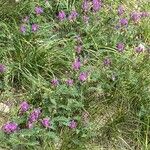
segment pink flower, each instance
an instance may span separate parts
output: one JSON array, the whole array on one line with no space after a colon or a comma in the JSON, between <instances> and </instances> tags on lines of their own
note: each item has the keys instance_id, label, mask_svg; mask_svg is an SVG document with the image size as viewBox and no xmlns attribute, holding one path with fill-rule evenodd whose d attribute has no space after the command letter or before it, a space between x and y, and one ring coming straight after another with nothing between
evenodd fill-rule
<instances>
[{"instance_id":1,"label":"pink flower","mask_svg":"<svg viewBox=\"0 0 150 150\"><path fill-rule=\"evenodd\" d=\"M28 111L29 107L30 108L29 104L25 101L21 103L20 106L20 113L24 113L24 112Z\"/></svg>"},{"instance_id":2,"label":"pink flower","mask_svg":"<svg viewBox=\"0 0 150 150\"><path fill-rule=\"evenodd\" d=\"M93 0L93 9L95 12L99 11L102 5L101 2L101 0Z\"/></svg>"},{"instance_id":3,"label":"pink flower","mask_svg":"<svg viewBox=\"0 0 150 150\"><path fill-rule=\"evenodd\" d=\"M78 57L73 63L72 66L74 71L75 70L79 70L81 66L81 63Z\"/></svg>"},{"instance_id":4,"label":"pink flower","mask_svg":"<svg viewBox=\"0 0 150 150\"><path fill-rule=\"evenodd\" d=\"M79 54L81 53L82 47L83 46L79 45L75 47L76 52Z\"/></svg>"},{"instance_id":5,"label":"pink flower","mask_svg":"<svg viewBox=\"0 0 150 150\"><path fill-rule=\"evenodd\" d=\"M73 129L77 127L77 122L75 120L71 120L73 121L70 121L69 126L72 130Z\"/></svg>"},{"instance_id":6,"label":"pink flower","mask_svg":"<svg viewBox=\"0 0 150 150\"><path fill-rule=\"evenodd\" d=\"M82 6L82 8L84 12L88 12L89 10L89 4L87 0L84 0Z\"/></svg>"},{"instance_id":7,"label":"pink flower","mask_svg":"<svg viewBox=\"0 0 150 150\"><path fill-rule=\"evenodd\" d=\"M119 52L123 52L123 51L125 47L123 43L118 43L116 46L116 47Z\"/></svg>"},{"instance_id":8,"label":"pink flower","mask_svg":"<svg viewBox=\"0 0 150 150\"><path fill-rule=\"evenodd\" d=\"M66 17L66 15L64 11L60 11L58 15L58 19L61 21L63 21Z\"/></svg>"},{"instance_id":9,"label":"pink flower","mask_svg":"<svg viewBox=\"0 0 150 150\"><path fill-rule=\"evenodd\" d=\"M35 12L38 16L39 15L43 13L43 8L39 6L35 7Z\"/></svg>"},{"instance_id":10,"label":"pink flower","mask_svg":"<svg viewBox=\"0 0 150 150\"><path fill-rule=\"evenodd\" d=\"M2 128L3 131L8 134L15 132L18 128L18 124L17 124L13 122L8 122L10 123L6 123Z\"/></svg>"},{"instance_id":11,"label":"pink flower","mask_svg":"<svg viewBox=\"0 0 150 150\"><path fill-rule=\"evenodd\" d=\"M70 22L71 21L75 21L78 15L78 13L74 10L72 11L71 12L71 13L68 18Z\"/></svg>"},{"instance_id":12,"label":"pink flower","mask_svg":"<svg viewBox=\"0 0 150 150\"><path fill-rule=\"evenodd\" d=\"M33 23L31 27L33 32L36 32L38 30L39 26L40 25L34 24Z\"/></svg>"},{"instance_id":13,"label":"pink flower","mask_svg":"<svg viewBox=\"0 0 150 150\"><path fill-rule=\"evenodd\" d=\"M123 14L125 11L124 7L121 5L118 7L118 14L119 16Z\"/></svg>"},{"instance_id":14,"label":"pink flower","mask_svg":"<svg viewBox=\"0 0 150 150\"><path fill-rule=\"evenodd\" d=\"M51 124L50 123L50 119L48 118L43 118L45 119L41 120L41 125L42 123L43 127L48 128L50 128Z\"/></svg>"},{"instance_id":15,"label":"pink flower","mask_svg":"<svg viewBox=\"0 0 150 150\"><path fill-rule=\"evenodd\" d=\"M128 25L128 20L126 18L122 18L121 20L120 18L120 22L121 26L125 26Z\"/></svg>"},{"instance_id":16,"label":"pink flower","mask_svg":"<svg viewBox=\"0 0 150 150\"><path fill-rule=\"evenodd\" d=\"M20 30L23 34L24 33L26 32L26 26L25 25L21 25Z\"/></svg>"},{"instance_id":17,"label":"pink flower","mask_svg":"<svg viewBox=\"0 0 150 150\"><path fill-rule=\"evenodd\" d=\"M135 51L138 53L140 53L144 51L145 49L144 45L140 44L139 43L138 47L135 48Z\"/></svg>"},{"instance_id":18,"label":"pink flower","mask_svg":"<svg viewBox=\"0 0 150 150\"><path fill-rule=\"evenodd\" d=\"M53 86L57 86L59 83L58 79L54 79L56 78L52 79L52 81L51 82Z\"/></svg>"},{"instance_id":19,"label":"pink flower","mask_svg":"<svg viewBox=\"0 0 150 150\"><path fill-rule=\"evenodd\" d=\"M66 82L66 83L68 86L72 86L73 84L73 80L72 79L68 79Z\"/></svg>"},{"instance_id":20,"label":"pink flower","mask_svg":"<svg viewBox=\"0 0 150 150\"><path fill-rule=\"evenodd\" d=\"M78 79L83 82L87 80L88 76L88 73L87 72L84 72L80 73L80 74Z\"/></svg>"}]
</instances>

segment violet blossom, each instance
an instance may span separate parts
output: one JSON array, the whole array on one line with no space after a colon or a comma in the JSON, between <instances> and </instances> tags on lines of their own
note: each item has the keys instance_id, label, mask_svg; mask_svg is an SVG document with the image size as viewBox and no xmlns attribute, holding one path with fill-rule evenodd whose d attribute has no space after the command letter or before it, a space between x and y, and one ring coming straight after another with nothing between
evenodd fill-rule
<instances>
[{"instance_id":1,"label":"violet blossom","mask_svg":"<svg viewBox=\"0 0 150 150\"><path fill-rule=\"evenodd\" d=\"M6 66L4 64L0 64L0 73L4 73L6 70Z\"/></svg>"},{"instance_id":2,"label":"violet blossom","mask_svg":"<svg viewBox=\"0 0 150 150\"><path fill-rule=\"evenodd\" d=\"M71 129L75 129L77 126L77 122L75 120L71 120L69 124L69 126Z\"/></svg>"},{"instance_id":3,"label":"violet blossom","mask_svg":"<svg viewBox=\"0 0 150 150\"><path fill-rule=\"evenodd\" d=\"M66 18L66 16L65 12L61 10L58 14L58 18L61 22L62 21Z\"/></svg>"},{"instance_id":4,"label":"violet blossom","mask_svg":"<svg viewBox=\"0 0 150 150\"><path fill-rule=\"evenodd\" d=\"M81 66L81 62L80 61L78 57L77 60L76 58L72 65L73 70L79 70Z\"/></svg>"},{"instance_id":5,"label":"violet blossom","mask_svg":"<svg viewBox=\"0 0 150 150\"><path fill-rule=\"evenodd\" d=\"M26 26L25 25L21 25L20 27L20 31L23 33L27 32L26 31Z\"/></svg>"},{"instance_id":6,"label":"violet blossom","mask_svg":"<svg viewBox=\"0 0 150 150\"><path fill-rule=\"evenodd\" d=\"M43 13L43 8L39 6L35 7L35 12L38 16L39 15Z\"/></svg>"},{"instance_id":7,"label":"violet blossom","mask_svg":"<svg viewBox=\"0 0 150 150\"><path fill-rule=\"evenodd\" d=\"M71 10L71 13L68 18L70 22L71 21L75 21L78 15L79 14L75 11L77 10L73 10L72 12Z\"/></svg>"},{"instance_id":8,"label":"violet blossom","mask_svg":"<svg viewBox=\"0 0 150 150\"><path fill-rule=\"evenodd\" d=\"M39 29L39 25L37 24L32 24L32 26L31 27L33 32L35 32Z\"/></svg>"},{"instance_id":9,"label":"violet blossom","mask_svg":"<svg viewBox=\"0 0 150 150\"><path fill-rule=\"evenodd\" d=\"M57 86L59 83L58 79L55 78L51 80L51 84L54 86Z\"/></svg>"},{"instance_id":10,"label":"violet blossom","mask_svg":"<svg viewBox=\"0 0 150 150\"><path fill-rule=\"evenodd\" d=\"M93 5L93 9L95 12L99 11L102 5L101 2L101 0L94 0L92 1Z\"/></svg>"},{"instance_id":11,"label":"violet blossom","mask_svg":"<svg viewBox=\"0 0 150 150\"><path fill-rule=\"evenodd\" d=\"M82 49L82 45L79 45L75 47L75 51L79 54L81 53Z\"/></svg>"},{"instance_id":12,"label":"violet blossom","mask_svg":"<svg viewBox=\"0 0 150 150\"><path fill-rule=\"evenodd\" d=\"M88 12L89 8L89 4L87 0L84 0L82 4L82 8L84 12Z\"/></svg>"},{"instance_id":13,"label":"violet blossom","mask_svg":"<svg viewBox=\"0 0 150 150\"><path fill-rule=\"evenodd\" d=\"M111 64L111 60L109 58L105 58L103 62L104 66L110 66Z\"/></svg>"},{"instance_id":14,"label":"violet blossom","mask_svg":"<svg viewBox=\"0 0 150 150\"><path fill-rule=\"evenodd\" d=\"M68 79L66 82L66 83L68 86L72 86L73 84L73 80L72 79Z\"/></svg>"},{"instance_id":15,"label":"violet blossom","mask_svg":"<svg viewBox=\"0 0 150 150\"><path fill-rule=\"evenodd\" d=\"M135 23L139 22L141 18L141 14L138 12L132 12L131 14L131 18Z\"/></svg>"},{"instance_id":16,"label":"violet blossom","mask_svg":"<svg viewBox=\"0 0 150 150\"><path fill-rule=\"evenodd\" d=\"M29 120L28 120L30 124L37 121L39 118L41 113L41 109L39 108L35 109L34 110L30 115L29 118Z\"/></svg>"},{"instance_id":17,"label":"violet blossom","mask_svg":"<svg viewBox=\"0 0 150 150\"><path fill-rule=\"evenodd\" d=\"M26 101L23 101L20 105L20 113L23 113L29 110L30 106L29 105Z\"/></svg>"},{"instance_id":18,"label":"violet blossom","mask_svg":"<svg viewBox=\"0 0 150 150\"><path fill-rule=\"evenodd\" d=\"M116 47L119 52L123 52L123 51L125 47L124 43L118 43L116 46Z\"/></svg>"},{"instance_id":19,"label":"violet blossom","mask_svg":"<svg viewBox=\"0 0 150 150\"><path fill-rule=\"evenodd\" d=\"M48 128L50 128L51 124L50 123L50 119L49 118L45 118L41 120L41 125L42 123L43 127Z\"/></svg>"},{"instance_id":20,"label":"violet blossom","mask_svg":"<svg viewBox=\"0 0 150 150\"><path fill-rule=\"evenodd\" d=\"M82 82L86 81L88 77L88 73L86 72L81 72L79 75L78 79Z\"/></svg>"},{"instance_id":21,"label":"violet blossom","mask_svg":"<svg viewBox=\"0 0 150 150\"><path fill-rule=\"evenodd\" d=\"M144 45L140 44L139 43L138 47L135 48L135 51L138 53L140 53L144 51L145 49Z\"/></svg>"},{"instance_id":22,"label":"violet blossom","mask_svg":"<svg viewBox=\"0 0 150 150\"><path fill-rule=\"evenodd\" d=\"M121 16L125 11L124 7L121 5L118 7L118 15Z\"/></svg>"},{"instance_id":23,"label":"violet blossom","mask_svg":"<svg viewBox=\"0 0 150 150\"><path fill-rule=\"evenodd\" d=\"M4 124L2 128L3 132L7 133L8 134L15 132L18 128L18 124L13 122L8 122L10 123L6 123L5 126Z\"/></svg>"},{"instance_id":24,"label":"violet blossom","mask_svg":"<svg viewBox=\"0 0 150 150\"><path fill-rule=\"evenodd\" d=\"M128 20L125 18L121 18L120 21L121 26L125 26L128 25Z\"/></svg>"}]
</instances>

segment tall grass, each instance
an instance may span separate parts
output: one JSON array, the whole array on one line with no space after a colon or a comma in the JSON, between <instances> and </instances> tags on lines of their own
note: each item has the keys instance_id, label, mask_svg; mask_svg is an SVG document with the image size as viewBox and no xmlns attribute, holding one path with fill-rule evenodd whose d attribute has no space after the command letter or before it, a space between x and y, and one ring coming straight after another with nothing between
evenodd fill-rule
<instances>
[{"instance_id":1,"label":"tall grass","mask_svg":"<svg viewBox=\"0 0 150 150\"><path fill-rule=\"evenodd\" d=\"M49 116L52 120L52 130L45 130L39 124L30 130L21 126L23 129L10 135L5 135L2 131L0 140L1 142L0 147L10 149L46 149L76 150L89 149L117 149L139 149L150 150L149 141L149 117L150 111L149 107L150 103L150 59L149 61L150 31L149 18L144 18L138 23L134 23L130 18L130 13L136 10L142 11L149 11L150 7L150 3L141 3L126 1L104 1L101 10L95 13L91 10L86 14L90 17L87 25L83 20L82 1L69 0L57 1L57 0L45 2L24 0L18 3L2 1L0 3L1 7L0 16L1 20L0 25L0 63L5 64L7 69L5 73L0 75L0 83L1 101L4 102L14 100L16 104L9 115L9 119L15 121L20 125L25 125L29 112L22 118L17 115L18 111L18 103L24 99L28 101L32 108L41 107L43 111L42 117ZM85 83L78 82L79 72L72 70L72 62L79 56L82 64L80 72L88 71L89 75ZM68 15L74 7L79 14L79 16L75 22L63 21L59 21L57 17L59 11L64 10ZM127 18L129 22L128 26L117 28L118 23L120 18L117 14L117 8L121 3L126 9L122 17ZM22 20L26 15L30 15L30 20L27 24L27 30L25 34L20 32L20 27L22 24ZM80 55L74 52L77 45L76 36L81 36L83 50ZM76 120L78 124L75 130L68 129L68 123L71 119ZM45 9L42 15L36 16L34 10L37 4ZM121 42L125 44L125 50L121 53L117 51L116 44ZM141 53L136 53L135 48L142 43L145 47L145 51ZM34 22L40 26L38 32L31 32L31 26ZM74 78L74 85L71 87L66 86L65 81L69 78ZM58 78L60 84L56 87L51 86L51 79ZM88 123L84 125L83 114L88 112ZM110 61L110 64L104 65L104 61L107 57Z\"/></svg>"}]
</instances>

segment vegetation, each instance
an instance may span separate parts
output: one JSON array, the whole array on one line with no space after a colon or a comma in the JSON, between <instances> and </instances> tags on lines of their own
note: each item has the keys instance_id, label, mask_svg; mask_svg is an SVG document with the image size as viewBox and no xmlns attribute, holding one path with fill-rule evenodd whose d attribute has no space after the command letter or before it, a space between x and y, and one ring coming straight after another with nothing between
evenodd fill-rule
<instances>
[{"instance_id":1,"label":"vegetation","mask_svg":"<svg viewBox=\"0 0 150 150\"><path fill-rule=\"evenodd\" d=\"M36 0L22 0L16 2L1 0L0 5L0 64L0 102L10 104L11 111L5 116L5 121L0 132L0 148L18 150L82 150L86 149L93 150L107 149L114 150L150 150L150 56L150 2L142 1L109 0L105 1L97 0L85 1L65 0L48 0L44 1Z\"/></svg>"}]
</instances>

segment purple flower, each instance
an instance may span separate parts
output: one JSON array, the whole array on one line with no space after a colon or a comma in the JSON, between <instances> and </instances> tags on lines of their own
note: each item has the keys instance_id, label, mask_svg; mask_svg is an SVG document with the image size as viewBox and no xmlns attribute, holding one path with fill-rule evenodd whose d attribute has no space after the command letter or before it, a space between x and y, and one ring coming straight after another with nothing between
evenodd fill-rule
<instances>
[{"instance_id":1,"label":"purple flower","mask_svg":"<svg viewBox=\"0 0 150 150\"><path fill-rule=\"evenodd\" d=\"M43 127L48 128L50 128L51 123L50 125L50 119L48 118L43 118L45 119L41 120L41 125L42 123Z\"/></svg>"},{"instance_id":2,"label":"purple flower","mask_svg":"<svg viewBox=\"0 0 150 150\"><path fill-rule=\"evenodd\" d=\"M43 8L39 6L35 7L35 12L38 16L39 15L43 13Z\"/></svg>"},{"instance_id":3,"label":"purple flower","mask_svg":"<svg viewBox=\"0 0 150 150\"><path fill-rule=\"evenodd\" d=\"M83 46L79 45L75 47L76 52L79 54L81 53L82 47Z\"/></svg>"},{"instance_id":4,"label":"purple flower","mask_svg":"<svg viewBox=\"0 0 150 150\"><path fill-rule=\"evenodd\" d=\"M84 15L83 17L83 21L87 24L88 24L89 18L88 16Z\"/></svg>"},{"instance_id":5,"label":"purple flower","mask_svg":"<svg viewBox=\"0 0 150 150\"><path fill-rule=\"evenodd\" d=\"M29 123L32 124L32 123L37 121L41 113L41 109L39 108L35 109L34 110L30 115L29 118Z\"/></svg>"},{"instance_id":6,"label":"purple flower","mask_svg":"<svg viewBox=\"0 0 150 150\"><path fill-rule=\"evenodd\" d=\"M100 10L102 3L101 5L101 0L94 0L92 1L93 5L93 10L96 12Z\"/></svg>"},{"instance_id":7,"label":"purple flower","mask_svg":"<svg viewBox=\"0 0 150 150\"><path fill-rule=\"evenodd\" d=\"M118 7L118 14L119 16L123 14L125 11L124 7L121 5Z\"/></svg>"},{"instance_id":8,"label":"purple flower","mask_svg":"<svg viewBox=\"0 0 150 150\"><path fill-rule=\"evenodd\" d=\"M21 25L20 27L20 31L23 33L27 32L26 31L26 26L25 25Z\"/></svg>"},{"instance_id":9,"label":"purple flower","mask_svg":"<svg viewBox=\"0 0 150 150\"><path fill-rule=\"evenodd\" d=\"M53 79L52 78L51 83L53 86L57 86L59 83L58 79Z\"/></svg>"},{"instance_id":10,"label":"purple flower","mask_svg":"<svg viewBox=\"0 0 150 150\"><path fill-rule=\"evenodd\" d=\"M72 79L68 79L66 82L66 83L68 86L72 86L73 84L73 80Z\"/></svg>"},{"instance_id":11,"label":"purple flower","mask_svg":"<svg viewBox=\"0 0 150 150\"><path fill-rule=\"evenodd\" d=\"M40 25L34 24L33 23L31 27L33 32L36 32L38 30L39 26Z\"/></svg>"},{"instance_id":12,"label":"purple flower","mask_svg":"<svg viewBox=\"0 0 150 150\"><path fill-rule=\"evenodd\" d=\"M15 132L18 128L18 125L17 124L13 122L8 122L10 123L6 123L2 128L3 131L8 134Z\"/></svg>"},{"instance_id":13,"label":"purple flower","mask_svg":"<svg viewBox=\"0 0 150 150\"><path fill-rule=\"evenodd\" d=\"M69 126L72 130L73 129L77 127L77 122L75 120L71 120L73 121L70 121Z\"/></svg>"},{"instance_id":14,"label":"purple flower","mask_svg":"<svg viewBox=\"0 0 150 150\"><path fill-rule=\"evenodd\" d=\"M123 52L123 51L125 47L123 43L118 43L116 46L116 47L119 52Z\"/></svg>"},{"instance_id":15,"label":"purple flower","mask_svg":"<svg viewBox=\"0 0 150 150\"><path fill-rule=\"evenodd\" d=\"M84 12L88 12L89 8L89 5L87 0L84 0L82 6L82 8Z\"/></svg>"},{"instance_id":16,"label":"purple flower","mask_svg":"<svg viewBox=\"0 0 150 150\"><path fill-rule=\"evenodd\" d=\"M6 70L6 66L4 64L0 64L0 73L4 73Z\"/></svg>"},{"instance_id":17,"label":"purple flower","mask_svg":"<svg viewBox=\"0 0 150 150\"><path fill-rule=\"evenodd\" d=\"M139 46L135 48L135 51L138 53L140 53L144 51L145 49L144 45L140 44L139 45Z\"/></svg>"},{"instance_id":18,"label":"purple flower","mask_svg":"<svg viewBox=\"0 0 150 150\"><path fill-rule=\"evenodd\" d=\"M63 21L66 17L66 15L64 11L60 11L58 15L58 19L61 21Z\"/></svg>"},{"instance_id":19,"label":"purple flower","mask_svg":"<svg viewBox=\"0 0 150 150\"><path fill-rule=\"evenodd\" d=\"M33 123L29 122L28 121L27 128L32 129L33 127Z\"/></svg>"},{"instance_id":20,"label":"purple flower","mask_svg":"<svg viewBox=\"0 0 150 150\"><path fill-rule=\"evenodd\" d=\"M86 81L87 77L88 77L88 73L87 72L84 72L80 73L80 74L78 79L83 82Z\"/></svg>"},{"instance_id":21,"label":"purple flower","mask_svg":"<svg viewBox=\"0 0 150 150\"><path fill-rule=\"evenodd\" d=\"M79 70L81 66L81 63L78 57L73 63L72 66L74 71L75 70Z\"/></svg>"},{"instance_id":22,"label":"purple flower","mask_svg":"<svg viewBox=\"0 0 150 150\"><path fill-rule=\"evenodd\" d=\"M126 18L122 18L121 20L120 18L120 22L121 26L125 26L128 25L128 20Z\"/></svg>"},{"instance_id":23,"label":"purple flower","mask_svg":"<svg viewBox=\"0 0 150 150\"><path fill-rule=\"evenodd\" d=\"M141 17L149 17L150 15L150 13L148 12L141 12Z\"/></svg>"},{"instance_id":24,"label":"purple flower","mask_svg":"<svg viewBox=\"0 0 150 150\"><path fill-rule=\"evenodd\" d=\"M78 15L78 13L74 10L72 11L71 12L71 13L68 18L70 22L71 21L75 21Z\"/></svg>"},{"instance_id":25,"label":"purple flower","mask_svg":"<svg viewBox=\"0 0 150 150\"><path fill-rule=\"evenodd\" d=\"M131 14L131 18L135 23L139 22L141 18L141 14L138 12L132 12Z\"/></svg>"},{"instance_id":26,"label":"purple flower","mask_svg":"<svg viewBox=\"0 0 150 150\"><path fill-rule=\"evenodd\" d=\"M27 23L29 20L29 16L26 16L21 20L25 23Z\"/></svg>"},{"instance_id":27,"label":"purple flower","mask_svg":"<svg viewBox=\"0 0 150 150\"><path fill-rule=\"evenodd\" d=\"M25 101L21 103L20 106L20 113L24 113L24 112L28 111L29 107L29 104Z\"/></svg>"},{"instance_id":28,"label":"purple flower","mask_svg":"<svg viewBox=\"0 0 150 150\"><path fill-rule=\"evenodd\" d=\"M105 58L103 62L104 66L110 66L111 64L111 60L109 58Z\"/></svg>"}]
</instances>

